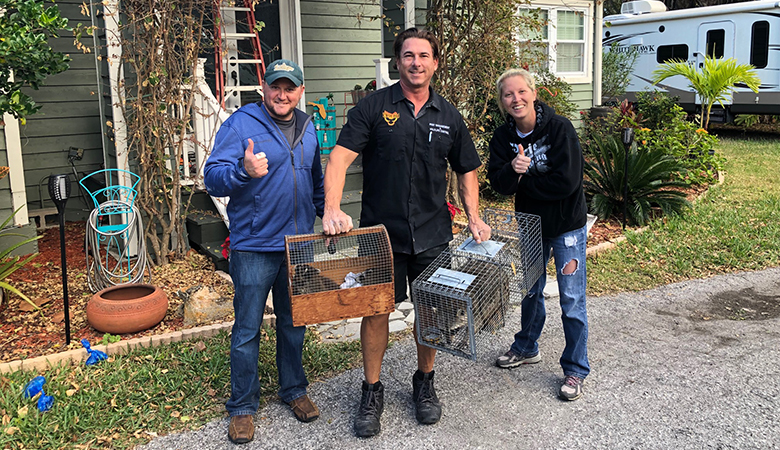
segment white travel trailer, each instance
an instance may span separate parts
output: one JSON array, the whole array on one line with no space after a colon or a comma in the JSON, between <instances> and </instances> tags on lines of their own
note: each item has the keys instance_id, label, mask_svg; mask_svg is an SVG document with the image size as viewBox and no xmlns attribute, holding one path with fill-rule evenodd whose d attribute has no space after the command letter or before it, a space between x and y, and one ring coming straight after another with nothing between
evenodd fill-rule
<instances>
[{"instance_id":1,"label":"white travel trailer","mask_svg":"<svg viewBox=\"0 0 780 450\"><path fill-rule=\"evenodd\" d=\"M703 66L705 55L720 58L734 58L741 64L753 64L762 82L757 94L744 86L738 86L730 103L724 103L725 110L713 108L713 120L730 121L734 114L780 114L780 0L760 0L672 11L668 11L662 2L654 0L641 0L623 3L620 14L604 17L603 45L605 49L618 42L618 51L628 51L629 47L637 48L639 55L626 95L631 101L637 92L652 88L652 72L662 63L672 59L683 60L692 65ZM694 112L698 103L695 93L682 76L674 76L655 86L679 98L682 106L689 112Z\"/></svg>"}]
</instances>

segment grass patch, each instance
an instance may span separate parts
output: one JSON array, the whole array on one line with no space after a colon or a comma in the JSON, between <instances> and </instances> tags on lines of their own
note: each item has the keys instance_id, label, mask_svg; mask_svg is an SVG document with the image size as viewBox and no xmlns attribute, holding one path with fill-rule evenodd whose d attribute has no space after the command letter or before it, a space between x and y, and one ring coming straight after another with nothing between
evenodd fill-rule
<instances>
[{"instance_id":1,"label":"grass patch","mask_svg":"<svg viewBox=\"0 0 780 450\"><path fill-rule=\"evenodd\" d=\"M757 270L780 265L780 179L777 175L780 170L780 147L774 139L722 139L719 145L719 152L728 159L725 165L726 178L722 185L712 187L706 195L695 203L693 210L682 217L667 217L653 223L642 233L627 232L627 239L611 251L596 255L588 260L588 295L597 295L625 291L637 291L684 280L710 277L718 274Z\"/></svg>"},{"instance_id":2,"label":"grass patch","mask_svg":"<svg viewBox=\"0 0 780 450\"><path fill-rule=\"evenodd\" d=\"M45 393L56 398L51 411L42 413L37 410L36 399L24 399L22 393L25 385L37 374L32 372L16 372L0 376L0 448L21 449L114 448L123 449L147 442L154 436L186 429L196 429L210 420L225 415L224 404L230 394L229 335L223 332L211 338L136 350L126 355L115 356L94 366L63 366L50 369L40 374L46 376ZM303 354L304 367L311 382L354 367L360 360L360 342L321 343L313 333L307 332ZM276 397L275 331L264 329L260 349L261 406Z\"/></svg>"}]
</instances>

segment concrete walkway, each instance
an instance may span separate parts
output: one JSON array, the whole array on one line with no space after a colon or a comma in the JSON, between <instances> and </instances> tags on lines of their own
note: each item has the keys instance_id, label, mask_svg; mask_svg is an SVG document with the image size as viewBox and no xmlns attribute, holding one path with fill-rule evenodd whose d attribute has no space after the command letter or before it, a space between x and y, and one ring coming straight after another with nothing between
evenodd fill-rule
<instances>
[{"instance_id":1,"label":"concrete walkway","mask_svg":"<svg viewBox=\"0 0 780 450\"><path fill-rule=\"evenodd\" d=\"M505 371L494 366L494 358L505 351L519 327L519 309L514 310L504 330L479 342L480 354L476 362L440 353L436 365L436 388L445 408L441 422L431 426L417 425L411 400L411 376L417 364L412 339L405 339L389 348L381 377L387 389L381 435L370 439L354 438L352 427L363 372L357 369L311 385L310 394L323 413L320 419L308 425L296 421L288 407L276 400L257 413L255 442L238 447L227 441L227 418L213 421L200 430L159 437L142 449L213 449L232 448L255 449L454 449L458 448L559 449L572 448L623 449L761 449L780 448L780 428L776 427L780 404L780 318L768 316L763 320L702 319L717 316L715 297L757 295L780 302L780 269L735 274L674 284L647 291L589 298L591 376L585 382L585 397L569 404L555 398L563 374L557 361L564 344L557 301L549 301L547 325L540 340L542 363Z\"/></svg>"}]
</instances>

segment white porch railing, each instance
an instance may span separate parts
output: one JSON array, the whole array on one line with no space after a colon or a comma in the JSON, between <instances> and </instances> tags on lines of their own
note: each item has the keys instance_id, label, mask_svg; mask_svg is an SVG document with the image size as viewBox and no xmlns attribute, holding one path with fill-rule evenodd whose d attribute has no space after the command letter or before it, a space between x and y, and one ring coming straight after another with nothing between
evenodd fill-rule
<instances>
[{"instance_id":1,"label":"white porch railing","mask_svg":"<svg viewBox=\"0 0 780 450\"><path fill-rule=\"evenodd\" d=\"M207 159L213 147L214 139L219 128L229 115L220 105L205 82L204 71L205 59L200 58L198 62L195 75L196 79L195 86L191 93L194 97L190 132L184 137L184 161L180 163L181 183L201 189L205 189L203 170ZM217 208L225 224L229 227L229 222L226 211L229 197L212 197L212 200ZM181 86L182 90L191 90L191 86Z\"/></svg>"},{"instance_id":2,"label":"white porch railing","mask_svg":"<svg viewBox=\"0 0 780 450\"><path fill-rule=\"evenodd\" d=\"M380 58L372 60L375 64L376 70L376 82L377 90L391 85L399 81L390 79L389 74L389 68L388 66L391 59L389 58Z\"/></svg>"}]
</instances>

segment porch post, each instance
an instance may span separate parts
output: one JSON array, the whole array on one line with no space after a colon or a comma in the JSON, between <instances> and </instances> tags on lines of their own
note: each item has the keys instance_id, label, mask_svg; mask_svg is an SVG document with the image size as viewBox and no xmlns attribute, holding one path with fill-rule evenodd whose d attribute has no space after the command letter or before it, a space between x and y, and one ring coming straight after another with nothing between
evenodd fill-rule
<instances>
[{"instance_id":1,"label":"porch post","mask_svg":"<svg viewBox=\"0 0 780 450\"><path fill-rule=\"evenodd\" d=\"M305 68L303 63L302 42L301 17L301 11L300 0L291 0L289 1L280 1L279 6L281 45L281 50L282 58L290 60L295 62L304 69L304 77L305 75ZM304 111L306 110L306 93L304 92L298 105L298 108Z\"/></svg>"},{"instance_id":2,"label":"porch post","mask_svg":"<svg viewBox=\"0 0 780 450\"><path fill-rule=\"evenodd\" d=\"M107 46L107 58L110 83L111 103L116 163L117 168L129 171L127 130L124 116L125 100L126 99L124 77L123 64L121 59L122 51L121 37L119 27L119 0L105 0L103 4ZM132 183L127 174L120 172L118 175L119 183L129 187ZM110 168L110 163L105 165Z\"/></svg>"},{"instance_id":3,"label":"porch post","mask_svg":"<svg viewBox=\"0 0 780 450\"><path fill-rule=\"evenodd\" d=\"M404 0L404 29L408 29L416 26L415 21L415 0Z\"/></svg>"},{"instance_id":4,"label":"porch post","mask_svg":"<svg viewBox=\"0 0 780 450\"><path fill-rule=\"evenodd\" d=\"M23 207L13 218L14 225L19 226L27 225L29 221L27 203L23 160L19 121L11 115L7 113L3 115L5 137L9 170L9 179L12 198L12 208L15 212L16 208Z\"/></svg>"},{"instance_id":5,"label":"porch post","mask_svg":"<svg viewBox=\"0 0 780 450\"><path fill-rule=\"evenodd\" d=\"M600 106L602 103L602 79L603 41L602 33L603 11L603 1L594 1L595 12L594 35L594 55L593 62L594 66L593 95L592 106Z\"/></svg>"}]
</instances>

